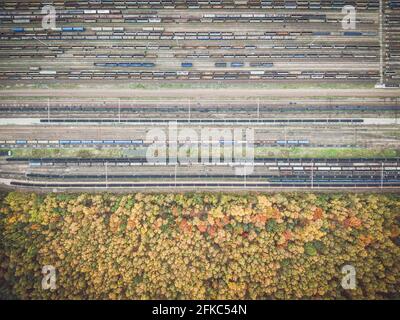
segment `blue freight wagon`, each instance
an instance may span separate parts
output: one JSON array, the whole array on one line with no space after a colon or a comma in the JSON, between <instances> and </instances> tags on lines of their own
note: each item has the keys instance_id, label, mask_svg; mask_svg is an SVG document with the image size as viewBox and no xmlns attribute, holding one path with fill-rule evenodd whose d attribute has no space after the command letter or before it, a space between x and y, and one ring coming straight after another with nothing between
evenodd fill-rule
<instances>
[{"instance_id":1,"label":"blue freight wagon","mask_svg":"<svg viewBox=\"0 0 400 320\"><path fill-rule=\"evenodd\" d=\"M326 36L331 35L331 32L321 31L317 31L313 32L313 35L320 36Z\"/></svg>"},{"instance_id":2,"label":"blue freight wagon","mask_svg":"<svg viewBox=\"0 0 400 320\"><path fill-rule=\"evenodd\" d=\"M97 63L93 64L96 66L103 67L153 67L156 65L153 63L142 63L136 62L128 63L122 62L120 63Z\"/></svg>"},{"instance_id":3,"label":"blue freight wagon","mask_svg":"<svg viewBox=\"0 0 400 320\"><path fill-rule=\"evenodd\" d=\"M230 140L226 141L224 140L220 140L220 144L225 145L233 145L234 143L235 142Z\"/></svg>"},{"instance_id":4,"label":"blue freight wagon","mask_svg":"<svg viewBox=\"0 0 400 320\"><path fill-rule=\"evenodd\" d=\"M181 66L185 68L189 68L193 67L193 63L189 63L185 62L186 63L181 63Z\"/></svg>"},{"instance_id":5,"label":"blue freight wagon","mask_svg":"<svg viewBox=\"0 0 400 320\"><path fill-rule=\"evenodd\" d=\"M11 31L16 32L24 32L25 29L22 27L15 27L11 29L13 30Z\"/></svg>"},{"instance_id":6,"label":"blue freight wagon","mask_svg":"<svg viewBox=\"0 0 400 320\"><path fill-rule=\"evenodd\" d=\"M342 34L345 36L360 36L364 33L360 32L350 31L346 31Z\"/></svg>"},{"instance_id":7,"label":"blue freight wagon","mask_svg":"<svg viewBox=\"0 0 400 320\"><path fill-rule=\"evenodd\" d=\"M274 64L273 63L265 62L251 62L250 65L250 67L264 67L268 68L273 67Z\"/></svg>"},{"instance_id":8,"label":"blue freight wagon","mask_svg":"<svg viewBox=\"0 0 400 320\"><path fill-rule=\"evenodd\" d=\"M84 27L62 27L62 31L71 32L83 32L85 30Z\"/></svg>"},{"instance_id":9,"label":"blue freight wagon","mask_svg":"<svg viewBox=\"0 0 400 320\"><path fill-rule=\"evenodd\" d=\"M143 140L132 140L132 144L143 144Z\"/></svg>"},{"instance_id":10,"label":"blue freight wagon","mask_svg":"<svg viewBox=\"0 0 400 320\"><path fill-rule=\"evenodd\" d=\"M243 67L244 65L244 63L242 62L232 62L231 65L231 67Z\"/></svg>"}]
</instances>

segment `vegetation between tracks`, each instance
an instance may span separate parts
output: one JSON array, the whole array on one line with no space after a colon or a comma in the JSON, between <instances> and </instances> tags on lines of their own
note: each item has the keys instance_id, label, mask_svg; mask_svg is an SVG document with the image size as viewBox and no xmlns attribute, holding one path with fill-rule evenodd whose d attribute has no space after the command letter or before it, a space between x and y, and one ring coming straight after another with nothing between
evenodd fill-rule
<instances>
[{"instance_id":1,"label":"vegetation between tracks","mask_svg":"<svg viewBox=\"0 0 400 320\"><path fill-rule=\"evenodd\" d=\"M46 157L51 158L76 157L81 158L111 157L123 157L123 149L111 148L96 149L94 148L51 148L41 149L26 148L22 149L16 149L12 150L12 157L21 157L42 158Z\"/></svg>"},{"instance_id":2,"label":"vegetation between tracks","mask_svg":"<svg viewBox=\"0 0 400 320\"><path fill-rule=\"evenodd\" d=\"M0 244L0 274L1 294L3 298L38 299L159 299L300 299L304 298L323 299L351 299L398 298L400 291L400 197L395 195L351 194L255 194L131 194L118 196L109 194L58 194L38 195L31 193L11 192L2 199L0 214L0 232L2 240ZM341 285L342 274L341 269L345 264L355 267L357 281L355 290L345 290ZM42 290L42 268L45 264L56 267L56 290Z\"/></svg>"},{"instance_id":3,"label":"vegetation between tracks","mask_svg":"<svg viewBox=\"0 0 400 320\"><path fill-rule=\"evenodd\" d=\"M400 149L395 149L363 148L300 148L296 147L286 148L263 148L261 147L256 149L255 153L256 157L266 157L289 158L325 158L332 159L339 158L337 159L346 158L392 158L400 156Z\"/></svg>"},{"instance_id":4,"label":"vegetation between tracks","mask_svg":"<svg viewBox=\"0 0 400 320\"><path fill-rule=\"evenodd\" d=\"M380 148L318 148L280 147L255 147L255 158L265 157L270 158L325 158L329 159L351 158L391 158L400 157L400 150L392 148L378 149ZM144 157L146 153L146 148L140 147L135 148L60 148L38 149L30 148L12 149L12 157L29 157L34 158L51 157L55 158L72 157L87 158L110 157Z\"/></svg>"}]
</instances>

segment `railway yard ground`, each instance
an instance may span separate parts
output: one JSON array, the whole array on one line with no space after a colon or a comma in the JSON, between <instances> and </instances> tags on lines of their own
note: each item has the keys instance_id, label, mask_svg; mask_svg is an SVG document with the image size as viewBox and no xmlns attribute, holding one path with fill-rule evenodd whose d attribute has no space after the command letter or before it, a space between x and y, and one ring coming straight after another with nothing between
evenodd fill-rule
<instances>
[{"instance_id":1,"label":"railway yard ground","mask_svg":"<svg viewBox=\"0 0 400 320\"><path fill-rule=\"evenodd\" d=\"M317 1L211 1L101 1L56 2L56 28L46 29L42 24L41 1L3 1L0 5L0 183L2 187L41 191L107 190L120 191L134 188L142 191L223 190L308 190L397 191L400 186L400 132L399 128L400 86L400 2L372 0L340 1L321 0ZM353 5L357 14L356 29L344 29L342 22L344 5Z\"/></svg>"}]
</instances>

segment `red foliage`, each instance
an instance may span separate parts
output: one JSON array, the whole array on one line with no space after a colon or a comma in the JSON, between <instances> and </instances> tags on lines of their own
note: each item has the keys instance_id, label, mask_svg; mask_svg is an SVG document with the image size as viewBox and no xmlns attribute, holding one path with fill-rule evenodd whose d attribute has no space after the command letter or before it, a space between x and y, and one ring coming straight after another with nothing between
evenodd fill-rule
<instances>
[{"instance_id":1,"label":"red foliage","mask_svg":"<svg viewBox=\"0 0 400 320\"><path fill-rule=\"evenodd\" d=\"M314 212L313 219L314 220L322 219L323 215L323 211L322 209L318 207L319 208L316 208Z\"/></svg>"},{"instance_id":2,"label":"red foliage","mask_svg":"<svg viewBox=\"0 0 400 320\"><path fill-rule=\"evenodd\" d=\"M361 225L361 220L356 217L350 217L344 220L344 224L346 227L350 227L359 228Z\"/></svg>"},{"instance_id":3,"label":"red foliage","mask_svg":"<svg viewBox=\"0 0 400 320\"><path fill-rule=\"evenodd\" d=\"M200 232L203 233L207 231L207 224L206 222L202 222L197 225L197 226Z\"/></svg>"},{"instance_id":4,"label":"red foliage","mask_svg":"<svg viewBox=\"0 0 400 320\"><path fill-rule=\"evenodd\" d=\"M252 222L258 224L256 223L261 224L265 224L267 220L267 215L262 213L258 214L257 214L252 217Z\"/></svg>"},{"instance_id":5,"label":"red foliage","mask_svg":"<svg viewBox=\"0 0 400 320\"><path fill-rule=\"evenodd\" d=\"M179 227L179 229L183 232L190 232L192 228L190 224L188 223L186 219L184 219L180 222Z\"/></svg>"},{"instance_id":6,"label":"red foliage","mask_svg":"<svg viewBox=\"0 0 400 320\"><path fill-rule=\"evenodd\" d=\"M173 207L172 210L172 214L177 217L178 215L179 217L179 212L177 207Z\"/></svg>"},{"instance_id":7,"label":"red foliage","mask_svg":"<svg viewBox=\"0 0 400 320\"><path fill-rule=\"evenodd\" d=\"M285 236L286 241L288 241L292 239L293 237L293 235L291 231L289 230L285 230L283 233L284 238Z\"/></svg>"},{"instance_id":8,"label":"red foliage","mask_svg":"<svg viewBox=\"0 0 400 320\"><path fill-rule=\"evenodd\" d=\"M216 232L217 231L215 226L209 226L208 229L208 231L207 231L210 236L213 237L215 236Z\"/></svg>"}]
</instances>

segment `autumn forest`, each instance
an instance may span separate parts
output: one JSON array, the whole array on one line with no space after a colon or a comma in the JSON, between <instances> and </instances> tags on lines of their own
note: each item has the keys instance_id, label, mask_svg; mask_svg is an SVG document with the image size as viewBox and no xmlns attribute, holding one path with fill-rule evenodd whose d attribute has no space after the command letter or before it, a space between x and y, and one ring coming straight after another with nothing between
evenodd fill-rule
<instances>
[{"instance_id":1,"label":"autumn forest","mask_svg":"<svg viewBox=\"0 0 400 320\"><path fill-rule=\"evenodd\" d=\"M269 194L255 193L241 194L219 193L157 194L42 194L11 192L1 196L0 211L0 298L7 299L391 299L400 297L400 199L399 195L284 193ZM43 288L43 266L53 266L56 271L55 288ZM343 287L343 269L347 264L355 268L355 287L350 289Z\"/></svg>"}]
</instances>

